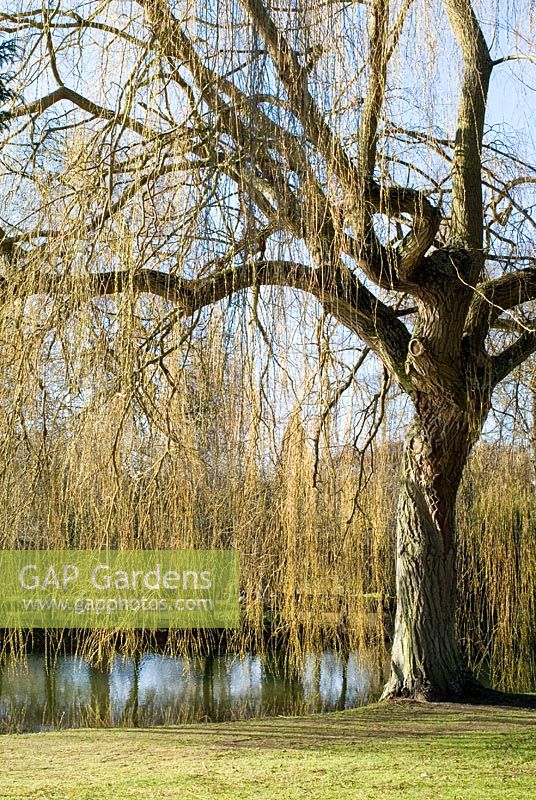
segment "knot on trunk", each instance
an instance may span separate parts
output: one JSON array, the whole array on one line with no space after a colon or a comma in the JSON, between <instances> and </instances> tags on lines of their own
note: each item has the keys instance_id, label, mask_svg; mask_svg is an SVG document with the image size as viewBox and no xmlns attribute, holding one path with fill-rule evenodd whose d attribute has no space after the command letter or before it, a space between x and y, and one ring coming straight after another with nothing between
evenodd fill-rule
<instances>
[{"instance_id":1,"label":"knot on trunk","mask_svg":"<svg viewBox=\"0 0 536 800\"><path fill-rule=\"evenodd\" d=\"M413 357L418 357L422 355L425 351L425 345L422 339L415 337L410 340L408 347L409 354Z\"/></svg>"}]
</instances>

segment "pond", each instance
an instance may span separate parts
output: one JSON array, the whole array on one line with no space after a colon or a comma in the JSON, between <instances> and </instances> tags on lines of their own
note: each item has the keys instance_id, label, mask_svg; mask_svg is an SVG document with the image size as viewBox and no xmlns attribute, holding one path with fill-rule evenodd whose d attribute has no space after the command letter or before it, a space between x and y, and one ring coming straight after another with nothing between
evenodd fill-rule
<instances>
[{"instance_id":1,"label":"pond","mask_svg":"<svg viewBox=\"0 0 536 800\"><path fill-rule=\"evenodd\" d=\"M248 654L240 656L171 657L149 652L138 658L116 655L107 668L97 667L81 657L61 655L48 665L42 653L30 653L24 662L6 662L0 665L0 731L36 731L67 727L96 726L138 726L173 724L195 721L218 721L263 716L289 715L349 708L372 702L377 699L386 676L376 657L352 653L347 657L328 651L307 655L302 669L290 675L279 658Z\"/></svg>"}]
</instances>

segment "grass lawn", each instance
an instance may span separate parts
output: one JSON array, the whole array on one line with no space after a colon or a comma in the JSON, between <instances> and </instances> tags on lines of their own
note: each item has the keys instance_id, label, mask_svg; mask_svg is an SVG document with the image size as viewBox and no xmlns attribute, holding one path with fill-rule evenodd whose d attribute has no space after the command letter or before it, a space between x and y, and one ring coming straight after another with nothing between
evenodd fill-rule
<instances>
[{"instance_id":1,"label":"grass lawn","mask_svg":"<svg viewBox=\"0 0 536 800\"><path fill-rule=\"evenodd\" d=\"M403 703L371 706L359 710L299 718L281 718L219 724L205 724L147 729L84 730L0 736L0 799L5 800L130 800L205 800L209 798L305 800L375 800L405 798L409 800L480 799L536 798L536 712L499 708Z\"/></svg>"}]
</instances>

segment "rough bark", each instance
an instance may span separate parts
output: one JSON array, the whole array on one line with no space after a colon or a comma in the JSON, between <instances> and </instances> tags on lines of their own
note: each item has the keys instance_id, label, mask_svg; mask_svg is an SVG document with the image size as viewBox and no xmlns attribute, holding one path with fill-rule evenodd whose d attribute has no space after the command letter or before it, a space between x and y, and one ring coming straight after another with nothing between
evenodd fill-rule
<instances>
[{"instance_id":1,"label":"rough bark","mask_svg":"<svg viewBox=\"0 0 536 800\"><path fill-rule=\"evenodd\" d=\"M408 697L439 700L461 696L474 689L474 682L465 666L457 646L454 627L456 604L456 531L455 511L456 497L462 474L474 437L471 421L465 412L454 404L439 397L421 399L405 445L402 488L399 503L397 538L397 564L396 577L397 607L391 659L391 674L382 697Z\"/></svg>"},{"instance_id":2,"label":"rough bark","mask_svg":"<svg viewBox=\"0 0 536 800\"><path fill-rule=\"evenodd\" d=\"M414 420L408 432L404 455L402 483L398 514L396 587L397 603L390 678L384 690L383 697L408 697L438 700L463 696L474 691L475 683L465 666L455 637L456 595L456 499L464 468L472 446L478 437L489 405L489 368L480 351L463 344L463 331L471 295L456 276L469 270L467 252L448 249L434 252L426 261L423 270L425 277L418 301L420 319L409 345L406 370L413 387Z\"/></svg>"}]
</instances>

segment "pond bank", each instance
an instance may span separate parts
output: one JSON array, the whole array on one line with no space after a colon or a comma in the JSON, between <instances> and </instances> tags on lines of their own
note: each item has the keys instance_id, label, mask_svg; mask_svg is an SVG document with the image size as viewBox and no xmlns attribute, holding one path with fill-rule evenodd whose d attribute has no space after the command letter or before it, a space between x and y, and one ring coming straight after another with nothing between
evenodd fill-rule
<instances>
[{"instance_id":1,"label":"pond bank","mask_svg":"<svg viewBox=\"0 0 536 800\"><path fill-rule=\"evenodd\" d=\"M291 716L348 709L368 704L379 698L387 676L388 662L378 663L374 653L351 653L346 656L328 651L309 654L298 669L291 670L280 652L262 656L252 653L237 655L175 657L151 652L131 658L117 654L98 665L88 659L65 655L47 657L42 653L32 653L19 661L0 662L0 733L36 732L58 728L91 727L142 727L211 721L233 721L255 717Z\"/></svg>"},{"instance_id":2,"label":"pond bank","mask_svg":"<svg viewBox=\"0 0 536 800\"><path fill-rule=\"evenodd\" d=\"M517 800L533 798L536 781L536 712L505 708L440 704L428 705L404 702L378 705L332 714L147 729L84 730L0 736L0 800L93 800L132 799L171 800L226 798L234 800L348 800L396 800L456 800Z\"/></svg>"}]
</instances>

